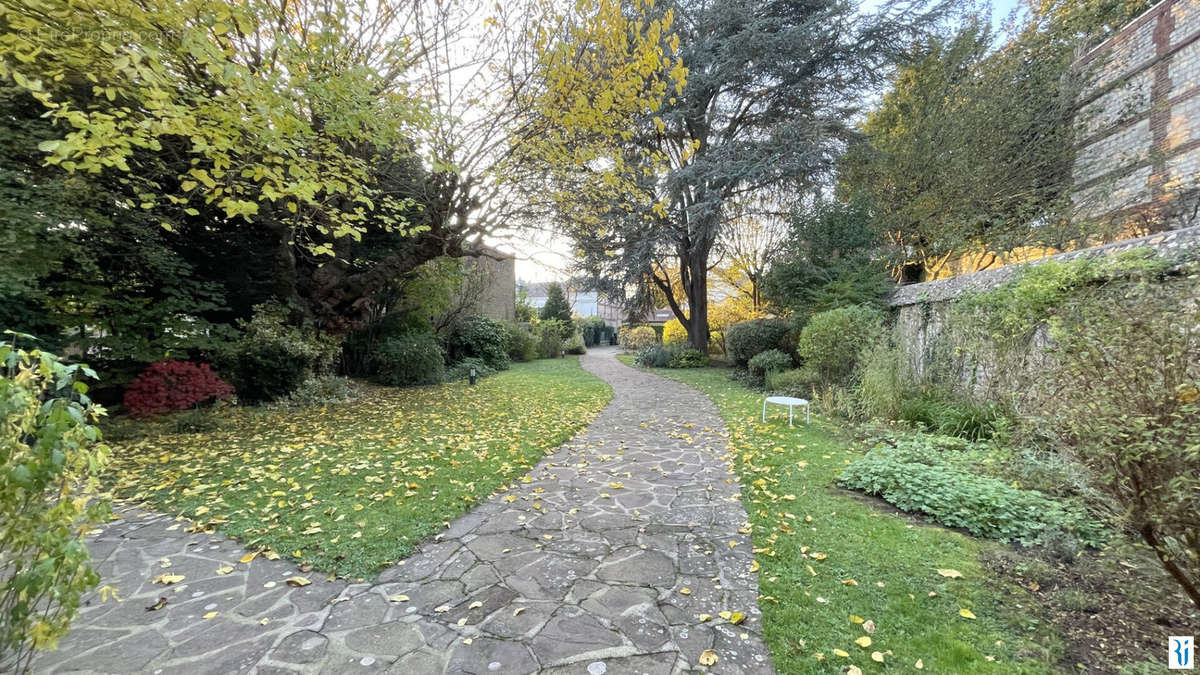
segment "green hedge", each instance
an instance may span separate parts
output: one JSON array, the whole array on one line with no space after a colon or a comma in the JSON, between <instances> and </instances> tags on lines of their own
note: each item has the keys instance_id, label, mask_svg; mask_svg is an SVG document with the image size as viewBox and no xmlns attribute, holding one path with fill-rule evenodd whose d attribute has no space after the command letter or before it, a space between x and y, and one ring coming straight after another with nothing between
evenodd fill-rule
<instances>
[{"instance_id":1,"label":"green hedge","mask_svg":"<svg viewBox=\"0 0 1200 675\"><path fill-rule=\"evenodd\" d=\"M380 345L372 359L376 378L380 383L396 386L441 383L444 375L444 353L440 344L432 334L409 334L402 336L388 339Z\"/></svg>"},{"instance_id":2,"label":"green hedge","mask_svg":"<svg viewBox=\"0 0 1200 675\"><path fill-rule=\"evenodd\" d=\"M883 314L878 310L865 305L856 305L822 312L812 316L800 333L797 349L806 367L812 369L825 383L834 384L845 381L855 370L860 354L883 334Z\"/></svg>"},{"instance_id":3,"label":"green hedge","mask_svg":"<svg viewBox=\"0 0 1200 675\"><path fill-rule=\"evenodd\" d=\"M781 319L757 319L734 324L726 330L725 340L727 356L735 367L746 368L750 360L758 354L773 349L778 349L786 353L792 351L791 346L786 342L791 329L789 323Z\"/></svg>"}]
</instances>

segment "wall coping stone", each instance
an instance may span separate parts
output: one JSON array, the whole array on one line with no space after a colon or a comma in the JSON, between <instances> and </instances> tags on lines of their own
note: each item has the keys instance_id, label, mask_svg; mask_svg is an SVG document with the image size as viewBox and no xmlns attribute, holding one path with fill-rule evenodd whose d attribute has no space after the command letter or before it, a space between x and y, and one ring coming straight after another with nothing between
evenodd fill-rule
<instances>
[{"instance_id":1,"label":"wall coping stone","mask_svg":"<svg viewBox=\"0 0 1200 675\"><path fill-rule=\"evenodd\" d=\"M1200 246L1200 225L1189 227L1062 253L1035 260L938 280L902 286L892 293L888 301L890 307L895 308L928 302L939 302L953 299L967 293L985 291L993 289L1014 278L1030 266L1049 261L1065 261L1085 257L1107 256L1142 247L1149 247L1162 257L1184 250Z\"/></svg>"}]
</instances>

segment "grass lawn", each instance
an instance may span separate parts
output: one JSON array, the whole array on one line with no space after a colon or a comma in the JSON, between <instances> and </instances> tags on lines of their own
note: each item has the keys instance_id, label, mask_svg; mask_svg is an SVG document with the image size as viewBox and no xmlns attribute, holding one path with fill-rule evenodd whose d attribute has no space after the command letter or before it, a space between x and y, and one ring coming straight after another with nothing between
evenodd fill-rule
<instances>
[{"instance_id":1,"label":"grass lawn","mask_svg":"<svg viewBox=\"0 0 1200 675\"><path fill-rule=\"evenodd\" d=\"M542 456L586 426L611 397L609 386L580 368L577 357L521 363L472 387L464 383L404 389L370 387L362 398L347 404L292 410L236 409L222 415L222 429L198 434L154 433L136 440L114 443L110 469L115 497L144 500L162 512L181 515L236 538L251 548L268 548L324 571L353 578L368 578L385 565L408 556L417 542L441 529L450 520L526 473Z\"/></svg>"},{"instance_id":2,"label":"grass lawn","mask_svg":"<svg viewBox=\"0 0 1200 675\"><path fill-rule=\"evenodd\" d=\"M760 421L762 397L729 380L725 369L656 370L707 393L719 408L729 430L734 466L742 482L744 503L754 528L753 536L760 568L760 606L764 614L764 632L779 673L841 672L851 664L866 673L900 669L910 672L919 660L926 673L1048 672L1063 652L1055 631L1026 609L1037 600L1017 586L991 578L978 561L981 550L998 545L894 515L886 506L835 487L838 471L862 452L837 436L829 421L816 417L812 426L787 428L786 409L773 406L766 423ZM942 576L938 569L957 571L962 578Z\"/></svg>"}]
</instances>

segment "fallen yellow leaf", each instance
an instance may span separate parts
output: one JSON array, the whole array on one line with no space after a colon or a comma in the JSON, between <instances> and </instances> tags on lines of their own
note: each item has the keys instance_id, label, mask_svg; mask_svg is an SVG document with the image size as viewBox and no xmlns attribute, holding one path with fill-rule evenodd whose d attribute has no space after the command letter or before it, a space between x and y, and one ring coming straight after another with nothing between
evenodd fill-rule
<instances>
[{"instance_id":1,"label":"fallen yellow leaf","mask_svg":"<svg viewBox=\"0 0 1200 675\"><path fill-rule=\"evenodd\" d=\"M837 656L847 658L849 657L849 653L843 650L835 648L832 652Z\"/></svg>"},{"instance_id":2,"label":"fallen yellow leaf","mask_svg":"<svg viewBox=\"0 0 1200 675\"><path fill-rule=\"evenodd\" d=\"M292 576L284 581L290 586L297 587L301 587L306 586L311 584L311 581L307 578L300 576Z\"/></svg>"},{"instance_id":3,"label":"fallen yellow leaf","mask_svg":"<svg viewBox=\"0 0 1200 675\"><path fill-rule=\"evenodd\" d=\"M919 670L923 668L923 662L920 658L915 662L914 667Z\"/></svg>"},{"instance_id":4,"label":"fallen yellow leaf","mask_svg":"<svg viewBox=\"0 0 1200 675\"><path fill-rule=\"evenodd\" d=\"M958 570L950 569L939 568L935 571L942 576L949 578L960 578L964 576Z\"/></svg>"},{"instance_id":5,"label":"fallen yellow leaf","mask_svg":"<svg viewBox=\"0 0 1200 675\"><path fill-rule=\"evenodd\" d=\"M218 615L218 611L211 611L205 614L204 614L202 618L206 620L214 617Z\"/></svg>"},{"instance_id":6,"label":"fallen yellow leaf","mask_svg":"<svg viewBox=\"0 0 1200 675\"><path fill-rule=\"evenodd\" d=\"M709 649L702 652L699 658L699 665L706 666L710 666L715 665L718 661L718 656L713 650Z\"/></svg>"},{"instance_id":7,"label":"fallen yellow leaf","mask_svg":"<svg viewBox=\"0 0 1200 675\"><path fill-rule=\"evenodd\" d=\"M968 609L963 608L959 610L959 615L965 618L970 619L976 619L977 617Z\"/></svg>"},{"instance_id":8,"label":"fallen yellow leaf","mask_svg":"<svg viewBox=\"0 0 1200 675\"><path fill-rule=\"evenodd\" d=\"M256 552L252 552L243 556L240 560L241 563L249 563L259 554Z\"/></svg>"},{"instance_id":9,"label":"fallen yellow leaf","mask_svg":"<svg viewBox=\"0 0 1200 675\"><path fill-rule=\"evenodd\" d=\"M389 600L392 602L408 602L410 597L405 594L398 594L396 595L390 596Z\"/></svg>"},{"instance_id":10,"label":"fallen yellow leaf","mask_svg":"<svg viewBox=\"0 0 1200 675\"><path fill-rule=\"evenodd\" d=\"M871 638L867 636L861 636L855 640L855 643L861 647L864 648L871 646L872 642Z\"/></svg>"},{"instance_id":11,"label":"fallen yellow leaf","mask_svg":"<svg viewBox=\"0 0 1200 675\"><path fill-rule=\"evenodd\" d=\"M884 663L884 654L878 651L874 651L871 655L871 659L876 662L880 663Z\"/></svg>"},{"instance_id":12,"label":"fallen yellow leaf","mask_svg":"<svg viewBox=\"0 0 1200 675\"><path fill-rule=\"evenodd\" d=\"M153 578L152 583L167 585L174 584L184 580L185 576L176 574L161 574Z\"/></svg>"}]
</instances>

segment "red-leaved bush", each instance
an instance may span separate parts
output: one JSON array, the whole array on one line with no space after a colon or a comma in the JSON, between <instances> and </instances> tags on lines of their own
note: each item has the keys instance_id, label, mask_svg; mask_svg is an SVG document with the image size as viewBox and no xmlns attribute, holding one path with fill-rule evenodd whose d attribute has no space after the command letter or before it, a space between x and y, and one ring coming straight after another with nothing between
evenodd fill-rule
<instances>
[{"instance_id":1,"label":"red-leaved bush","mask_svg":"<svg viewBox=\"0 0 1200 675\"><path fill-rule=\"evenodd\" d=\"M207 364L176 360L164 360L152 364L137 377L127 388L124 397L124 403L132 417L142 417L185 409L210 400L228 400L234 395L234 388L218 376Z\"/></svg>"}]
</instances>

